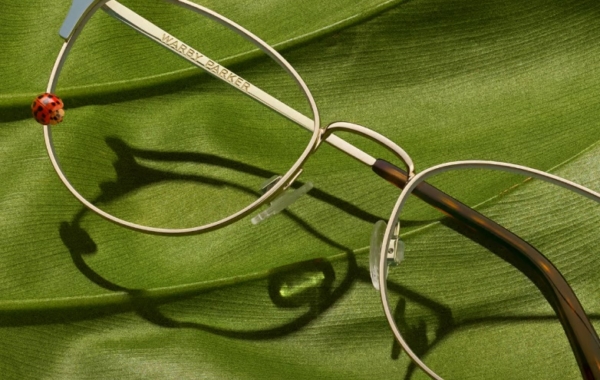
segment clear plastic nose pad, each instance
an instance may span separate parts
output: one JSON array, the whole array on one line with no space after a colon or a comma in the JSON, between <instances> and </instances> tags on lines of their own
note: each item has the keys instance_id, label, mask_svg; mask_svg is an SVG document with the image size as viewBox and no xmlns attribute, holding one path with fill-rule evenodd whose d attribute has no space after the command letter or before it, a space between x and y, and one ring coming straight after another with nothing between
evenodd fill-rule
<instances>
[{"instance_id":1,"label":"clear plastic nose pad","mask_svg":"<svg viewBox=\"0 0 600 380\"><path fill-rule=\"evenodd\" d=\"M383 241L384 234L386 227L386 223L382 220L380 220L375 223L371 236L370 245L370 256L369 260L370 268L370 272L372 283L375 289L379 290L379 264L380 258L381 248Z\"/></svg>"},{"instance_id":2,"label":"clear plastic nose pad","mask_svg":"<svg viewBox=\"0 0 600 380\"><path fill-rule=\"evenodd\" d=\"M282 211L293 203L303 195L309 191L314 187L312 182L308 182L296 190L287 190L272 202L268 208L255 216L251 220L252 224L256 225L277 214ZM277 183L281 178L281 176L274 176L262 184L261 188L261 192L265 193Z\"/></svg>"},{"instance_id":3,"label":"clear plastic nose pad","mask_svg":"<svg viewBox=\"0 0 600 380\"><path fill-rule=\"evenodd\" d=\"M372 283L376 290L380 290L379 283L379 264L384 235L387 225L382 219L375 223L371 236L369 265ZM396 223L393 235L389 243L387 251L387 260L388 264L399 265L404 259L404 250L405 246L399 237L399 223Z\"/></svg>"}]
</instances>

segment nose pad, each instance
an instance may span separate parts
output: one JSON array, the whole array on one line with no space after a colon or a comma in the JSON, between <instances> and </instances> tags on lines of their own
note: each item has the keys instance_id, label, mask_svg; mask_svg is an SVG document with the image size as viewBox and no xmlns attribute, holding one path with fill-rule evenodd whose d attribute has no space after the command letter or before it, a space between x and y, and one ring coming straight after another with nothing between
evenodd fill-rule
<instances>
[{"instance_id":1,"label":"nose pad","mask_svg":"<svg viewBox=\"0 0 600 380\"><path fill-rule=\"evenodd\" d=\"M312 182L308 182L296 190L287 190L273 201L268 208L255 216L251 219L251 223L256 225L279 213L289 206L302 196L312 189L314 187ZM260 192L265 193L279 182L282 176L274 176L262 184Z\"/></svg>"},{"instance_id":2,"label":"nose pad","mask_svg":"<svg viewBox=\"0 0 600 380\"><path fill-rule=\"evenodd\" d=\"M281 180L282 176L278 175L275 175L265 181L261 184L260 191L261 194L264 194L272 188Z\"/></svg>"},{"instance_id":3,"label":"nose pad","mask_svg":"<svg viewBox=\"0 0 600 380\"><path fill-rule=\"evenodd\" d=\"M373 285L376 290L380 290L379 281L380 274L379 271L379 265L384 235L387 225L383 220L380 220L375 223L371 236L370 247L370 255L369 259L371 279ZM386 252L388 264L397 265L401 263L404 259L405 246L404 242L399 239L399 223L396 223L392 237L389 242Z\"/></svg>"},{"instance_id":4,"label":"nose pad","mask_svg":"<svg viewBox=\"0 0 600 380\"><path fill-rule=\"evenodd\" d=\"M390 242L390 248L388 248L388 260L392 261L393 265L398 265L404 260L405 248L405 244L398 236Z\"/></svg>"},{"instance_id":5,"label":"nose pad","mask_svg":"<svg viewBox=\"0 0 600 380\"><path fill-rule=\"evenodd\" d=\"M375 224L372 231L370 243L370 255L369 259L371 280L373 285L376 290L379 290L379 264L380 258L381 248L383 241L384 234L387 224L382 220L378 220Z\"/></svg>"}]
</instances>

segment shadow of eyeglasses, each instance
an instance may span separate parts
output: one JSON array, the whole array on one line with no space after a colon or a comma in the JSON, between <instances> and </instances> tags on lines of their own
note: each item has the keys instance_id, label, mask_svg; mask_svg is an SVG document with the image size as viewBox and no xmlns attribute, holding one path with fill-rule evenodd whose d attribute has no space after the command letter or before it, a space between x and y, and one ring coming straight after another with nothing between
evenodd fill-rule
<instances>
[{"instance_id":1,"label":"shadow of eyeglasses","mask_svg":"<svg viewBox=\"0 0 600 380\"><path fill-rule=\"evenodd\" d=\"M105 279L86 264L83 255L97 252L97 246L91 237L79 224L88 211L83 207L70 222L61 222L60 235L77 268L91 281L108 290L127 293L130 297L130 304L109 310L96 310L79 316L85 318L95 317L104 312L109 313L133 310L148 321L160 326L172 328L191 328L239 339L259 340L280 337L299 330L316 319L347 293L355 282L370 283L369 271L358 266L352 250L321 234L308 223L289 211L283 213L307 232L331 246L345 252L348 268L338 285L334 287L335 271L327 259L320 259L296 263L274 269L268 278L268 294L275 307L296 312L297 316L291 321L272 328L240 331L223 329L196 322L179 321L162 313L159 306L172 302L198 296L205 292L160 300L148 297L142 289L129 289ZM136 157L148 160L177 162L184 161L220 166L265 178L271 177L274 173L260 168L217 156L199 153L175 152L159 152L132 148L118 138L107 138L106 143L118 157L114 164L117 180L100 184L101 193L93 202L108 203L142 187L165 181L200 181L217 186L236 186L239 191L258 194L256 190L213 178L185 175L144 167L136 161ZM407 331L406 340L419 356L424 357L454 332L469 325L481 323L507 323L534 320L556 320L555 316L507 317L485 317L471 321L455 322L450 308L426 297L398 283L391 283L388 289L401 297L394 311L398 325ZM328 193L313 188L308 194L357 218L372 223L381 218ZM444 218L442 223L486 248L502 258L511 257L507 247L473 232L450 218ZM312 274L320 276L319 282L289 298L281 295L287 278ZM411 326L405 315L407 302L415 303L431 311L438 322L429 327L423 320ZM400 346L393 340L391 358L398 359L400 355ZM402 220L403 226L428 224L429 221L410 222ZM407 369L406 378L410 378L417 367L411 363ZM428 329L434 329L434 339L430 342L427 336ZM599 319L599 315L589 315L593 319ZM303 308L308 310L298 313L298 309ZM65 315L59 313L57 317L61 318ZM294 186L301 186L300 182Z\"/></svg>"}]
</instances>

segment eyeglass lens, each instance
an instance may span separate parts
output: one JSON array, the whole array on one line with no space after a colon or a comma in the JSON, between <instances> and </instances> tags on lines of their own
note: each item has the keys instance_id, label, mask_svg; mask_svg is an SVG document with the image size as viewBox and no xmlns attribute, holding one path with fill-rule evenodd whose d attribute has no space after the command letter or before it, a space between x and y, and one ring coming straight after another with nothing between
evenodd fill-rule
<instances>
[{"instance_id":1,"label":"eyeglass lens","mask_svg":"<svg viewBox=\"0 0 600 380\"><path fill-rule=\"evenodd\" d=\"M152 1L132 9L164 30L162 47L144 37L116 19L99 10L86 25L70 53L58 83L58 89L68 87L107 86L100 99L75 98L69 108L69 114L59 128L53 130L54 145L66 177L84 197L112 215L130 222L162 228L186 228L215 222L243 209L259 197L261 184L270 177L283 174L291 168L308 145L311 135L290 121L244 94L253 86L260 88L308 117L313 117L306 97L291 75L265 54L258 53L256 47L231 30L208 18L162 1ZM203 59L210 73L204 72L174 53L182 53L191 60ZM128 46L137 46L136 50L128 50ZM146 115L144 109L154 110ZM168 92L169 102L163 98Z\"/></svg>"}]
</instances>

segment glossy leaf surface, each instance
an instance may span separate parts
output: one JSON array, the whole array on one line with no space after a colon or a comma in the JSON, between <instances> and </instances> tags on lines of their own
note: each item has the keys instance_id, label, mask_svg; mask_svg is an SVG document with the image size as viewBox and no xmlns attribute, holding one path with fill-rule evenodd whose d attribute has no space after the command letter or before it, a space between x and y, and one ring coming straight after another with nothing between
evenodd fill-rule
<instances>
[{"instance_id":1,"label":"glossy leaf surface","mask_svg":"<svg viewBox=\"0 0 600 380\"><path fill-rule=\"evenodd\" d=\"M309 160L299 181L313 181L315 188L284 213L256 227L247 218L231 226L204 235L174 238L144 235L119 228L85 211L61 185L47 159L41 128L28 116L31 98L43 92L61 42L57 33L70 1L51 5L35 0L24 3L2 0L0 4L1 57L0 128L3 185L0 189L0 329L0 372L4 378L136 379L141 378L291 378L423 378L397 349L368 274L368 243L373 222L387 218L399 191L381 180L367 168L324 145ZM311 88L324 124L341 120L368 126L397 142L412 156L418 171L438 163L462 159L489 159L512 162L554 172L598 191L599 128L600 8L595 1L406 1L263 1L211 1L202 4L217 10L278 47ZM65 102L68 116L79 121L77 134L64 133L60 146L76 155L116 161L116 156L94 157L90 148L117 141L124 152L146 149L175 158L202 151L193 136L199 123L217 120L236 122L236 113L215 112L192 117L200 106L217 99L223 110L253 114L255 105L244 101L170 53L100 13L83 33L57 89ZM561 327L537 289L501 260L487 257L485 269L459 254L443 269L469 290L451 304L426 291L432 275L426 267L410 272L397 288L407 301L427 306L447 321L444 332L453 338L432 348L449 378L579 378L578 370ZM570 282L597 327L600 314L597 252L575 252L577 238L597 233L592 223L573 227L573 241L556 241L560 226L549 223L543 242L561 244L565 252L552 259ZM241 68L275 89L278 85L265 60L243 46L210 39L205 46L214 58ZM166 29L190 38L200 38L202 30L190 14L160 2L123 2ZM269 172L279 153L248 136L243 150L231 147L231 138L217 128L206 139L224 155L257 155L256 167ZM473 206L497 196L499 204L514 205L520 192L505 192L515 186L536 194L534 185L490 176L477 193L462 193ZM103 195L102 183L116 178L110 166L88 189L93 197ZM429 323L416 339L423 347L434 339L438 325ZM340 134L375 156L388 157L372 143ZM557 219L571 211L561 204L548 204ZM144 178L136 178L128 189L143 190ZM84 161L72 174L88 179ZM149 158L135 163L167 170ZM162 218L150 209L134 209L150 218ZM127 145L132 140L153 143L147 146ZM181 210L173 210L173 217L187 217ZM499 218L510 209L498 206Z\"/></svg>"}]
</instances>

